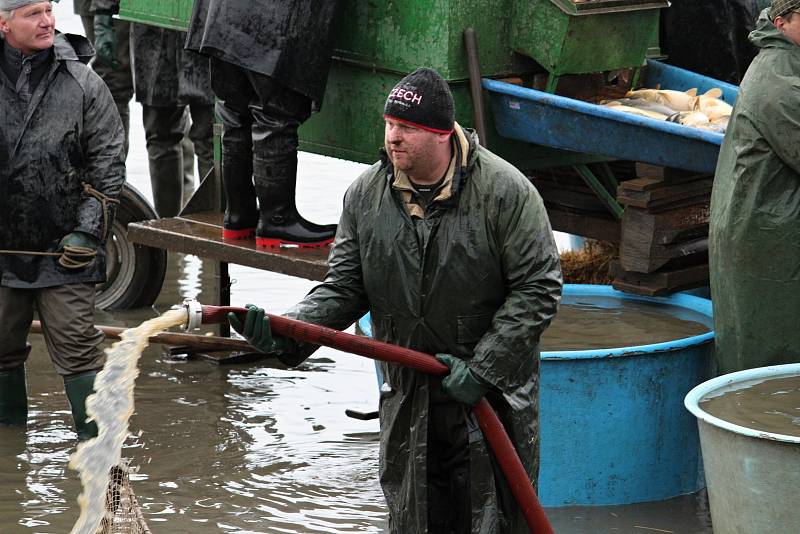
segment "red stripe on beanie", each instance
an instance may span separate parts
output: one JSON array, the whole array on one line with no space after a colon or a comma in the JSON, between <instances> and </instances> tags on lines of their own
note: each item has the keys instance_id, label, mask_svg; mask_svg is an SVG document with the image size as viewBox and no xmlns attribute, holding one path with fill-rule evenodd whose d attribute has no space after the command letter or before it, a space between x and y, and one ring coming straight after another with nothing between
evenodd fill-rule
<instances>
[{"instance_id":1,"label":"red stripe on beanie","mask_svg":"<svg viewBox=\"0 0 800 534\"><path fill-rule=\"evenodd\" d=\"M433 128L417 123L386 114L385 114L383 119L388 119L418 128L427 131L434 133L441 134L450 134L454 131L452 128L448 130L444 130Z\"/></svg>"}]
</instances>

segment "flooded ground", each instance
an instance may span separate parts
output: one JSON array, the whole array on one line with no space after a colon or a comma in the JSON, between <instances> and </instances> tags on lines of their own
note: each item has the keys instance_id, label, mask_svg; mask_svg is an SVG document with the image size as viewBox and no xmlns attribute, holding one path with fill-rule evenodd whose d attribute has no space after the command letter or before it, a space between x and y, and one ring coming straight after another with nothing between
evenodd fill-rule
<instances>
[{"instance_id":1,"label":"flooded ground","mask_svg":"<svg viewBox=\"0 0 800 534\"><path fill-rule=\"evenodd\" d=\"M135 392L135 411L130 424L133 436L126 441L123 453L139 471L132 476L133 486L153 533L321 533L382 532L385 527L385 506L377 478L378 422L347 419L344 409L371 411L377 407L377 386L371 361L324 348L299 369L288 370L271 361L225 366L170 356L160 347L149 347L143 355ZM67 533L79 515L76 499L80 489L76 473L66 467L76 442L63 385L51 365L41 336L32 335L33 352L28 364L30 416L27 433L0 427L0 533L51 534ZM659 503L618 507L575 507L547 510L558 533L661 533L709 534L711 530L703 494ZM342 194L364 166L302 154L297 198L301 212L316 223L335 222L340 212ZM210 303L213 287L210 265L190 256L171 255L166 284L154 309L97 314L98 325L135 326L191 296ZM313 282L231 265L232 304L256 303L277 314L289 307L314 286ZM140 107L131 105L131 150L128 160L128 180L151 199ZM71 0L54 5L59 30L82 34L80 20L72 14Z\"/></svg>"}]
</instances>

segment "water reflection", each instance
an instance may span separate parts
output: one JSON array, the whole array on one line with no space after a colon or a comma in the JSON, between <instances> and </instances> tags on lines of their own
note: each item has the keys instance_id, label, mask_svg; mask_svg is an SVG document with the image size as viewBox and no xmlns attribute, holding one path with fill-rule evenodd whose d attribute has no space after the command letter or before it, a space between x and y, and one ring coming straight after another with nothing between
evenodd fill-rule
<instances>
[{"instance_id":1,"label":"water reflection","mask_svg":"<svg viewBox=\"0 0 800 534\"><path fill-rule=\"evenodd\" d=\"M377 423L351 420L344 415L344 409L374 410L376 395L372 362L324 349L299 370L288 370L271 361L225 367L202 361L170 357L159 345L147 348L140 361L141 373L135 386L136 410L130 422L132 434L122 451L138 471L131 478L144 513L154 532L380 532L385 522L383 498L377 480ZM51 366L41 336L32 336L33 350L28 365L30 415L27 435L19 430L0 427L0 516L10 532L66 533L77 518L76 498L80 490L76 473L66 468L75 438L62 382ZM210 303L213 290L213 264L171 253L167 280L155 309L97 314L97 323L132 327L190 296ZM279 312L289 307L313 286L313 282L248 270L231 273L255 287L247 292L248 297Z\"/></svg>"}]
</instances>

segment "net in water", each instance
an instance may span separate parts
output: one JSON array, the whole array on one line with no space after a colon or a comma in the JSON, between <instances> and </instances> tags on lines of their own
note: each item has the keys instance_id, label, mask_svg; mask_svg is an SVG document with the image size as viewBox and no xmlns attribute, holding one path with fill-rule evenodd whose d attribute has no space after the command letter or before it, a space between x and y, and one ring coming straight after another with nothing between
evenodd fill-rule
<instances>
[{"instance_id":1,"label":"net in water","mask_svg":"<svg viewBox=\"0 0 800 534\"><path fill-rule=\"evenodd\" d=\"M80 443L70 459L70 467L79 471L83 490L78 500L81 508L81 513L72 530L72 534L121 533L149 533L130 483L128 466L121 457L122 446L128 435L128 421L134 409L134 383L138 373L138 361L151 336L170 327L185 324L188 319L186 309L169 310L159 317L146 321L139 326L123 332L120 340L105 351L106 362L102 370L97 374L94 385L95 393L87 398L86 405L88 416L96 422L98 429L98 437Z\"/></svg>"}]
</instances>

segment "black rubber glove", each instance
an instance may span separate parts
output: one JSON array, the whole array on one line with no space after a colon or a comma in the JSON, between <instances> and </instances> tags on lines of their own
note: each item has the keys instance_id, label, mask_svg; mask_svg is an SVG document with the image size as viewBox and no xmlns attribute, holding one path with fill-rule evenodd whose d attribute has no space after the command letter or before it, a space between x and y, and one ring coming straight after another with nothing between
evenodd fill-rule
<instances>
[{"instance_id":1,"label":"black rubber glove","mask_svg":"<svg viewBox=\"0 0 800 534\"><path fill-rule=\"evenodd\" d=\"M450 369L450 373L442 379L442 388L453 398L470 406L474 406L493 386L471 371L464 361L452 355L443 353L435 354L436 359L448 366Z\"/></svg>"},{"instance_id":2,"label":"black rubber glove","mask_svg":"<svg viewBox=\"0 0 800 534\"><path fill-rule=\"evenodd\" d=\"M95 38L94 45L96 52L97 61L115 70L119 69L121 65L117 58L117 36L114 29L112 14L94 14L94 26Z\"/></svg>"},{"instance_id":3,"label":"black rubber glove","mask_svg":"<svg viewBox=\"0 0 800 534\"><path fill-rule=\"evenodd\" d=\"M228 319L232 328L245 337L248 342L255 348L262 352L269 354L279 354L284 352L288 349L289 343L284 338L280 337L274 338L269 325L269 317L266 316L265 310L252 304L246 304L248 311L244 323L239 318L235 313L228 313Z\"/></svg>"},{"instance_id":4,"label":"black rubber glove","mask_svg":"<svg viewBox=\"0 0 800 534\"><path fill-rule=\"evenodd\" d=\"M82 247L95 251L98 247L98 242L95 237L87 233L79 231L75 231L64 236L60 241L58 247L59 249L63 249L68 246L73 247Z\"/></svg>"}]
</instances>

